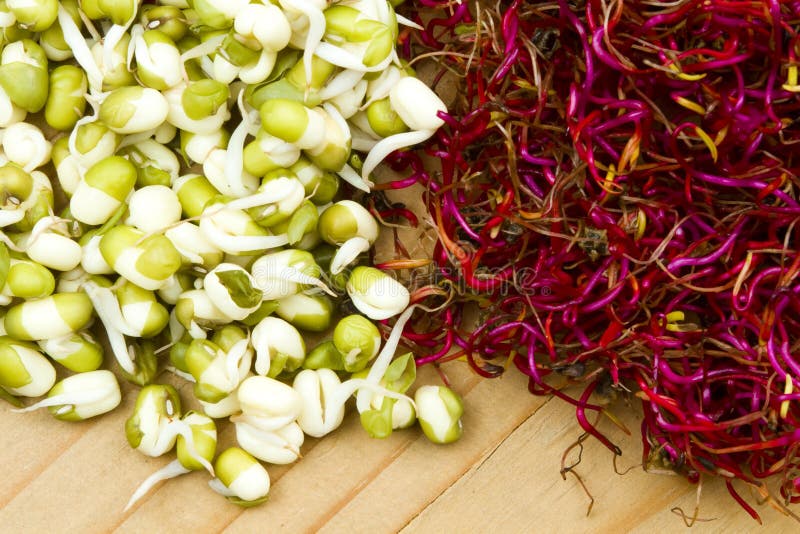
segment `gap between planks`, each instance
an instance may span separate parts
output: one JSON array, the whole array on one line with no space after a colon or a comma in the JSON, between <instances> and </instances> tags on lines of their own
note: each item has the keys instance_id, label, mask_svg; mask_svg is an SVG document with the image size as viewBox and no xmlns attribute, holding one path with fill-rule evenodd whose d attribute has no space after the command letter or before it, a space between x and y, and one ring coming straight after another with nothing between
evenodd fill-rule
<instances>
[{"instance_id":1,"label":"gap between planks","mask_svg":"<svg viewBox=\"0 0 800 534\"><path fill-rule=\"evenodd\" d=\"M494 455L519 429L534 417L543 408L553 399L549 396L541 405L536 407L526 418L521 421L499 442L475 464L466 467L466 470L446 488L437 494L434 498L430 500L399 529L400 533L409 532L409 525L433 505L452 487L468 480L477 472L482 468L485 463L491 459Z\"/></svg>"},{"instance_id":2,"label":"gap between planks","mask_svg":"<svg viewBox=\"0 0 800 534\"><path fill-rule=\"evenodd\" d=\"M433 501L473 466L493 450L507 436L545 402L545 398L532 396L528 393L524 376L513 373L505 378L493 380L484 380L468 398L469 411L465 413L465 434L461 441L446 447L432 445L419 436L387 469L383 471L336 515L321 527L323 532L395 532Z\"/></svg>"}]
</instances>

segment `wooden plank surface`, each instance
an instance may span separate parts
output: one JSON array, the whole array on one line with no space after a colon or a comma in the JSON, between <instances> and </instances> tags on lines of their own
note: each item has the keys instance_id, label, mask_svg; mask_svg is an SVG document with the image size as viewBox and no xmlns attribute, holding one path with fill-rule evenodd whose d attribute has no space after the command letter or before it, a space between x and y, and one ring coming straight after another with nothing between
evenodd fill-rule
<instances>
[{"instance_id":1,"label":"wooden plank surface","mask_svg":"<svg viewBox=\"0 0 800 534\"><path fill-rule=\"evenodd\" d=\"M573 476L563 481L559 473L561 453L581 434L570 408L562 402L529 396L522 376L515 372L496 380L482 380L471 374L463 363L452 362L443 369L466 402L464 439L451 446L430 445L416 428L396 433L385 441L368 439L352 412L335 434L305 443L302 460L291 466L268 466L273 482L270 500L263 506L245 510L226 502L206 486L207 476L198 472L162 484L127 514L122 511L131 493L146 476L167 462L168 458L148 459L128 447L122 430L135 396L129 389L120 409L93 422L69 424L53 420L46 413L14 414L6 404L0 408L0 452L5 480L0 490L0 528L2 532L169 532L184 528L194 532L479 532L491 530L506 532L676 532L686 530L680 517L669 511L677 505L691 514L697 489L679 477L648 474L636 467L623 476L614 473L609 452L596 442L587 440L578 471L597 501L587 517L588 498ZM709 481L704 485L699 517L714 520L696 523L695 532L797 531L797 523L764 505L758 508L768 529L761 529L727 495L720 481ZM608 426L603 426L625 450L619 467L636 465L640 452L638 440ZM434 383L440 378L428 367L421 372L421 383ZM232 443L232 428L222 423L221 442ZM633 413L624 418L632 430L637 428ZM190 391L184 386L182 394L187 399Z\"/></svg>"}]
</instances>

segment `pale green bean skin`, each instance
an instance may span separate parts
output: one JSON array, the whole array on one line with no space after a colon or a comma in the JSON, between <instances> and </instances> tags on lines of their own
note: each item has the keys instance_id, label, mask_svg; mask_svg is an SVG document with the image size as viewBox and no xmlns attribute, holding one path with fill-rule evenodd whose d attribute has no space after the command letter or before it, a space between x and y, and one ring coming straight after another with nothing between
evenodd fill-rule
<instances>
[{"instance_id":1,"label":"pale green bean skin","mask_svg":"<svg viewBox=\"0 0 800 534\"><path fill-rule=\"evenodd\" d=\"M70 131L84 114L86 107L86 100L84 96L88 90L88 80L83 70L71 65L61 65L50 73L48 98L45 107L45 119L48 125L58 130Z\"/></svg>"}]
</instances>

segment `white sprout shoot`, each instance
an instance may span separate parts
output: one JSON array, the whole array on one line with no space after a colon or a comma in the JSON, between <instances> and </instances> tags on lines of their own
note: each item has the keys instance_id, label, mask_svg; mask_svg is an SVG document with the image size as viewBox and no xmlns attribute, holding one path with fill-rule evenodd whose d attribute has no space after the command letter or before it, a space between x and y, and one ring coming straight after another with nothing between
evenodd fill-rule
<instances>
[{"instance_id":1,"label":"white sprout shoot","mask_svg":"<svg viewBox=\"0 0 800 534\"><path fill-rule=\"evenodd\" d=\"M318 93L319 99L328 100L340 95L349 90L353 89L364 77L364 72L353 70L345 70L335 75Z\"/></svg>"},{"instance_id":2,"label":"white sprout shoot","mask_svg":"<svg viewBox=\"0 0 800 534\"><path fill-rule=\"evenodd\" d=\"M72 51L75 59L86 73L89 83L90 90L94 93L102 93L103 73L95 61L93 56L83 36L67 10L66 10L59 1L58 10L58 21L63 33L64 41L68 44Z\"/></svg>"},{"instance_id":3,"label":"white sprout shoot","mask_svg":"<svg viewBox=\"0 0 800 534\"><path fill-rule=\"evenodd\" d=\"M395 134L381 140L372 148L364 161L361 175L364 180L367 180L369 176L375 169L388 155L397 150L423 142L432 137L435 132L434 130L419 130Z\"/></svg>"},{"instance_id":4,"label":"white sprout shoot","mask_svg":"<svg viewBox=\"0 0 800 534\"><path fill-rule=\"evenodd\" d=\"M337 171L337 174L344 180L351 185L365 192L369 192L375 183L368 179L370 174L362 172L360 176L349 164L345 164L341 170ZM386 153L387 156L392 151Z\"/></svg>"},{"instance_id":5,"label":"white sprout shoot","mask_svg":"<svg viewBox=\"0 0 800 534\"><path fill-rule=\"evenodd\" d=\"M146 479L141 484L135 491L130 498L127 504L123 510L123 513L127 511L156 485L161 482L190 472L190 470L183 466L179 460L174 460L152 474Z\"/></svg>"},{"instance_id":6,"label":"white sprout shoot","mask_svg":"<svg viewBox=\"0 0 800 534\"><path fill-rule=\"evenodd\" d=\"M330 272L335 275L340 273L357 258L360 254L369 250L371 245L367 239L359 236L355 236L344 242L336 251L330 263Z\"/></svg>"},{"instance_id":7,"label":"white sprout shoot","mask_svg":"<svg viewBox=\"0 0 800 534\"><path fill-rule=\"evenodd\" d=\"M107 333L109 344L116 359L124 371L131 374L135 372L135 366L133 360L133 352L126 344L125 335L132 336L139 335L125 320L120 309L118 300L111 289L102 287L90 280L83 284L83 288L90 300Z\"/></svg>"},{"instance_id":8,"label":"white sprout shoot","mask_svg":"<svg viewBox=\"0 0 800 534\"><path fill-rule=\"evenodd\" d=\"M397 348L405 326L411 317L416 305L411 305L399 316L386 342L376 358L366 378L364 379L366 383L374 385L379 384L391 362ZM370 404L371 396L366 391L362 394L360 391L357 395L357 407L360 413L370 409Z\"/></svg>"},{"instance_id":9,"label":"white sprout shoot","mask_svg":"<svg viewBox=\"0 0 800 534\"><path fill-rule=\"evenodd\" d=\"M241 114L242 120L232 133L229 140L224 168L224 175L228 185L235 196L242 197L249 193L242 180L244 143L248 135L255 135L257 128L254 127L256 123L253 114L258 115L258 113L253 111L248 111L244 102L244 91L240 91L237 101Z\"/></svg>"},{"instance_id":10,"label":"white sprout shoot","mask_svg":"<svg viewBox=\"0 0 800 534\"><path fill-rule=\"evenodd\" d=\"M393 61L395 53L390 54L380 62L372 66L366 67L361 58L342 47L331 44L323 41L319 43L315 53L320 58L334 65L347 69L354 70L365 73L370 72L379 72L385 70Z\"/></svg>"},{"instance_id":11,"label":"white sprout shoot","mask_svg":"<svg viewBox=\"0 0 800 534\"><path fill-rule=\"evenodd\" d=\"M95 389L87 389L80 391L73 391L45 398L35 403L24 408L10 410L15 413L25 413L34 411L42 408L60 406L64 407L67 411L76 405L95 403L107 396L107 390L100 388Z\"/></svg>"}]
</instances>

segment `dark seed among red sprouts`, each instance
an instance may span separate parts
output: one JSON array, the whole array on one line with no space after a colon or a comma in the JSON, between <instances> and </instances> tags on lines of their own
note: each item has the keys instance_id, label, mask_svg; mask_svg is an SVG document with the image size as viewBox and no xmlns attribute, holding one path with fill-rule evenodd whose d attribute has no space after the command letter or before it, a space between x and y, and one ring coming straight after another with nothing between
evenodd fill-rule
<instances>
[{"instance_id":1,"label":"dark seed among red sprouts","mask_svg":"<svg viewBox=\"0 0 800 534\"><path fill-rule=\"evenodd\" d=\"M414 0L403 13L424 25L424 31L404 33L402 47L416 61L435 62L437 85L455 80L458 90L438 134L421 150L393 154L389 162L405 177L383 188L422 184L439 239L433 256L434 266L415 298L441 306L406 329L406 340L419 348L419 364L464 356L483 377L499 376L511 362L530 378L531 393L555 395L575 405L579 424L617 454L620 450L594 426L588 412L605 413L601 393L634 391L645 409L642 424L645 466L665 465L696 482L704 474L726 477L730 492L754 517L758 516L729 482L738 479L767 494L765 479L778 480L784 504L800 500L800 214L797 150L800 146L799 3L710 1L512 2L487 3ZM425 171L422 154L437 161L441 170ZM582 393L573 397L564 386L582 384ZM478 317L477 326L469 331L467 319Z\"/></svg>"}]
</instances>

